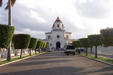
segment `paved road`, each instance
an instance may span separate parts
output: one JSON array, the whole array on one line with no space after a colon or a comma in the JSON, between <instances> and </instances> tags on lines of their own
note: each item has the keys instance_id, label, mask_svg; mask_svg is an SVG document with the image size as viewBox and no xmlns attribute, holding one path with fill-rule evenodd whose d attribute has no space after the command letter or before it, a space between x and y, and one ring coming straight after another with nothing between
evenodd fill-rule
<instances>
[{"instance_id":1,"label":"paved road","mask_svg":"<svg viewBox=\"0 0 113 75\"><path fill-rule=\"evenodd\" d=\"M47 53L42 55L33 57L28 59L17 62L6 66L0 67L0 75L113 75L113 66L106 65L102 63L87 59L88 58L77 56L66 56L62 53L64 52L50 52L52 53Z\"/></svg>"}]
</instances>

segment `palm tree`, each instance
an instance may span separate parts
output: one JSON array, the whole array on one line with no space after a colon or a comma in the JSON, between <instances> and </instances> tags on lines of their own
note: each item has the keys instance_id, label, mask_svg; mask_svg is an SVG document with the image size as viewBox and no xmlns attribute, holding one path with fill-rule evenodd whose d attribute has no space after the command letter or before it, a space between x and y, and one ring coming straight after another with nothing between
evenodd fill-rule
<instances>
[{"instance_id":1,"label":"palm tree","mask_svg":"<svg viewBox=\"0 0 113 75\"><path fill-rule=\"evenodd\" d=\"M12 14L11 6L13 6L15 4L16 0L8 0L8 1L7 5L5 9L8 10L8 25L10 25L11 27L12 23L12 16L11 12ZM7 59L8 61L11 60L11 56L10 52L11 48L11 43L10 46L7 53L9 53L7 55ZM3 2L3 0L0 0L0 8L2 6Z\"/></svg>"}]
</instances>

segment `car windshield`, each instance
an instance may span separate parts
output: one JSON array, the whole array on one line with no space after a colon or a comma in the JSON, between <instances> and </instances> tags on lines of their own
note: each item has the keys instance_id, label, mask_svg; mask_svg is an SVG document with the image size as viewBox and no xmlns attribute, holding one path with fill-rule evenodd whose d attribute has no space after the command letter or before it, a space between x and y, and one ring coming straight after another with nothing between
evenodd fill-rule
<instances>
[{"instance_id":1,"label":"car windshield","mask_svg":"<svg viewBox=\"0 0 113 75\"><path fill-rule=\"evenodd\" d=\"M67 46L66 50L67 49L75 49L74 46Z\"/></svg>"}]
</instances>

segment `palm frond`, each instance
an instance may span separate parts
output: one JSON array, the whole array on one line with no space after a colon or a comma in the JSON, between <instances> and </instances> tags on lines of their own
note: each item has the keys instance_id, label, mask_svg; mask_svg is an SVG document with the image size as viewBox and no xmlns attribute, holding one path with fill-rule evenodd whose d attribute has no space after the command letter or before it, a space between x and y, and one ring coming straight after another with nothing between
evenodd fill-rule
<instances>
[{"instance_id":1,"label":"palm frond","mask_svg":"<svg viewBox=\"0 0 113 75\"><path fill-rule=\"evenodd\" d=\"M11 0L11 5L14 6L14 5L16 1L17 0Z\"/></svg>"},{"instance_id":2,"label":"palm frond","mask_svg":"<svg viewBox=\"0 0 113 75\"><path fill-rule=\"evenodd\" d=\"M0 0L0 8L2 6L3 0Z\"/></svg>"},{"instance_id":3,"label":"palm frond","mask_svg":"<svg viewBox=\"0 0 113 75\"><path fill-rule=\"evenodd\" d=\"M16 1L17 0L11 0L11 6L15 6L14 5ZM5 9L7 10L9 7L9 3L7 3L7 5Z\"/></svg>"}]
</instances>

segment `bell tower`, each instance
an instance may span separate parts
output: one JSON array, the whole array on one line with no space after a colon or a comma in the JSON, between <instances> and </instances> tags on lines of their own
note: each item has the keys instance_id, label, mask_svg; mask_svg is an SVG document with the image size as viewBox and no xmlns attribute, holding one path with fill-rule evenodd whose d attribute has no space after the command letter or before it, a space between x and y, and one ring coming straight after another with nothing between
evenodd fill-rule
<instances>
[{"instance_id":1,"label":"bell tower","mask_svg":"<svg viewBox=\"0 0 113 75\"><path fill-rule=\"evenodd\" d=\"M65 31L64 30L64 26L62 22L58 16L54 23L52 27L52 31L59 30Z\"/></svg>"}]
</instances>

